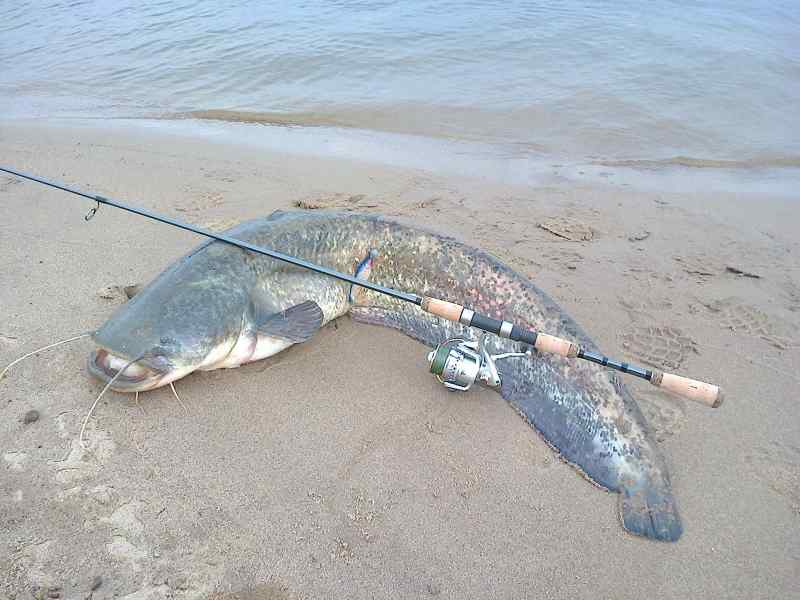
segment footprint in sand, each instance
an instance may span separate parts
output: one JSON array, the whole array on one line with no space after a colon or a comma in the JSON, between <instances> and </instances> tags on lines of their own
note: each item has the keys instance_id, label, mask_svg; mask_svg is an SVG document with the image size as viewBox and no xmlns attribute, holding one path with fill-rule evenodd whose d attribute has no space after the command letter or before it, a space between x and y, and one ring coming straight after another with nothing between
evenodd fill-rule
<instances>
[{"instance_id":1,"label":"footprint in sand","mask_svg":"<svg viewBox=\"0 0 800 600\"><path fill-rule=\"evenodd\" d=\"M531 276L541 270L541 265L535 261L519 255L507 248L503 248L494 244L489 241L482 241L481 245L484 251L521 273Z\"/></svg>"},{"instance_id":2,"label":"footprint in sand","mask_svg":"<svg viewBox=\"0 0 800 600\"><path fill-rule=\"evenodd\" d=\"M7 192L13 186L21 183L21 180L15 177L3 176L0 179L0 192Z\"/></svg>"},{"instance_id":3,"label":"footprint in sand","mask_svg":"<svg viewBox=\"0 0 800 600\"><path fill-rule=\"evenodd\" d=\"M223 170L208 170L204 172L204 177L210 179L221 182L230 183L235 182L237 178L237 174L231 171Z\"/></svg>"},{"instance_id":4,"label":"footprint in sand","mask_svg":"<svg viewBox=\"0 0 800 600\"><path fill-rule=\"evenodd\" d=\"M337 193L332 195L312 198L301 199L293 202L294 207L306 210L330 210L335 209L349 211L363 210L373 208L377 208L379 205L373 202L369 202L364 194L351 195L341 193Z\"/></svg>"},{"instance_id":5,"label":"footprint in sand","mask_svg":"<svg viewBox=\"0 0 800 600\"><path fill-rule=\"evenodd\" d=\"M114 301L119 303L126 302L141 291L142 285L138 283L130 283L132 284L114 285L109 285L97 291L96 294L101 299Z\"/></svg>"},{"instance_id":6,"label":"footprint in sand","mask_svg":"<svg viewBox=\"0 0 800 600\"><path fill-rule=\"evenodd\" d=\"M200 190L188 187L183 190L190 195L190 198L174 208L177 212L195 214L221 206L224 202L224 194L218 191Z\"/></svg>"},{"instance_id":7,"label":"footprint in sand","mask_svg":"<svg viewBox=\"0 0 800 600\"><path fill-rule=\"evenodd\" d=\"M147 559L150 552L149 546L145 543L144 526L138 516L143 504L137 501L131 501L120 506L108 517L101 518L100 522L106 524L110 527L111 541L106 544L106 549L111 558L117 561L126 563L135 572L141 571L144 563Z\"/></svg>"},{"instance_id":8,"label":"footprint in sand","mask_svg":"<svg viewBox=\"0 0 800 600\"><path fill-rule=\"evenodd\" d=\"M53 471L55 480L62 485L73 485L79 481L96 477L114 454L116 445L107 431L97 429L95 424L91 422L84 433L88 445L85 449L73 433L77 426L69 421L69 413L61 413L56 419L57 434L63 439L69 439L69 450L62 459L47 461Z\"/></svg>"},{"instance_id":9,"label":"footprint in sand","mask_svg":"<svg viewBox=\"0 0 800 600\"><path fill-rule=\"evenodd\" d=\"M681 270L698 282L704 283L716 276L722 274L725 270L725 265L720 262L715 258L707 255L694 255L690 256L675 256L674 259L678 264Z\"/></svg>"},{"instance_id":10,"label":"footprint in sand","mask_svg":"<svg viewBox=\"0 0 800 600\"><path fill-rule=\"evenodd\" d=\"M234 592L218 592L207 596L205 600L289 600L296 597L294 594L290 593L288 586L277 583L265 583L256 585L247 589Z\"/></svg>"},{"instance_id":11,"label":"footprint in sand","mask_svg":"<svg viewBox=\"0 0 800 600\"><path fill-rule=\"evenodd\" d=\"M693 353L698 354L697 343L678 329L670 327L645 326L643 327L636 327L621 336L622 346L629 357L655 367L660 368L678 369L683 366L688 356Z\"/></svg>"},{"instance_id":12,"label":"footprint in sand","mask_svg":"<svg viewBox=\"0 0 800 600\"><path fill-rule=\"evenodd\" d=\"M755 448L753 452L746 456L745 460L751 472L771 490L789 501L794 511L800 514L800 446L775 442Z\"/></svg>"},{"instance_id":13,"label":"footprint in sand","mask_svg":"<svg viewBox=\"0 0 800 600\"><path fill-rule=\"evenodd\" d=\"M736 335L753 336L759 337L780 349L785 349L793 346L797 343L787 336L783 335L777 321L762 311L750 305L745 304L732 297L712 302L705 305L710 311L718 316L719 322L723 328L728 329Z\"/></svg>"},{"instance_id":14,"label":"footprint in sand","mask_svg":"<svg viewBox=\"0 0 800 600\"><path fill-rule=\"evenodd\" d=\"M341 560L345 562L351 562L355 556L355 554L350 543L346 540L342 538L335 538L331 554L331 558L335 560Z\"/></svg>"},{"instance_id":15,"label":"footprint in sand","mask_svg":"<svg viewBox=\"0 0 800 600\"><path fill-rule=\"evenodd\" d=\"M646 421L658 442L662 442L679 432L686 420L686 410L684 402L665 393L657 391L636 393L637 402L645 417Z\"/></svg>"},{"instance_id":16,"label":"footprint in sand","mask_svg":"<svg viewBox=\"0 0 800 600\"><path fill-rule=\"evenodd\" d=\"M787 280L785 284L782 287L782 295L786 302L786 307L791 311L796 313L800 312L800 287L793 280Z\"/></svg>"},{"instance_id":17,"label":"footprint in sand","mask_svg":"<svg viewBox=\"0 0 800 600\"><path fill-rule=\"evenodd\" d=\"M436 195L423 200L413 199L396 200L391 206L381 207L385 215L398 217L403 216L421 216L419 214L431 211L437 213L441 212L444 199Z\"/></svg>"},{"instance_id":18,"label":"footprint in sand","mask_svg":"<svg viewBox=\"0 0 800 600\"><path fill-rule=\"evenodd\" d=\"M539 254L542 260L544 268L555 271L576 270L585 258L578 252L567 250L554 251L550 250L546 250Z\"/></svg>"},{"instance_id":19,"label":"footprint in sand","mask_svg":"<svg viewBox=\"0 0 800 600\"><path fill-rule=\"evenodd\" d=\"M660 296L647 294L641 295L637 295L634 297L621 297L619 300L621 306L630 313L646 316L648 320L653 320L650 316L651 312L667 311L673 308L673 302L668 298Z\"/></svg>"},{"instance_id":20,"label":"footprint in sand","mask_svg":"<svg viewBox=\"0 0 800 600\"><path fill-rule=\"evenodd\" d=\"M568 217L552 217L544 220L536 225L541 229L546 231L561 239L578 242L591 241L597 237L597 232L590 226L578 220Z\"/></svg>"},{"instance_id":21,"label":"footprint in sand","mask_svg":"<svg viewBox=\"0 0 800 600\"><path fill-rule=\"evenodd\" d=\"M28 460L28 456L26 453L19 451L8 451L3 454L3 459L6 464L6 466L9 470L21 472L25 470L25 464Z\"/></svg>"},{"instance_id":22,"label":"footprint in sand","mask_svg":"<svg viewBox=\"0 0 800 600\"><path fill-rule=\"evenodd\" d=\"M0 333L0 348L10 348L18 345L19 341L17 337Z\"/></svg>"},{"instance_id":23,"label":"footprint in sand","mask_svg":"<svg viewBox=\"0 0 800 600\"><path fill-rule=\"evenodd\" d=\"M347 517L360 536L366 541L371 541L372 535L371 529L377 522L381 516L380 507L374 498L370 497L364 492L357 492L353 498L351 510L347 513Z\"/></svg>"}]
</instances>

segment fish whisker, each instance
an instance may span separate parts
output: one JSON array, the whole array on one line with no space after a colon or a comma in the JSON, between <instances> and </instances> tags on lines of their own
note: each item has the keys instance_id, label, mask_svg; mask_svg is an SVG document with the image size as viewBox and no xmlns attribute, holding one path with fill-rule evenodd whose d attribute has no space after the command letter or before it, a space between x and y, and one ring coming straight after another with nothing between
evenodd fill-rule
<instances>
[{"instance_id":1,"label":"fish whisker","mask_svg":"<svg viewBox=\"0 0 800 600\"><path fill-rule=\"evenodd\" d=\"M32 351L16 359L7 365L0 373L0 381L4 378L7 372L15 365L25 359L35 355L41 352L58 346L70 342L90 336L93 332L85 332L79 335L53 343Z\"/></svg>"},{"instance_id":2,"label":"fish whisker","mask_svg":"<svg viewBox=\"0 0 800 600\"><path fill-rule=\"evenodd\" d=\"M140 356L130 361L111 378L97 397L86 415L82 424L79 436L79 442L82 448L87 449L89 448L84 442L84 437L85 429L99 401L116 380L116 379L120 377L127 368L141 359L145 355L140 355Z\"/></svg>"},{"instance_id":3,"label":"fish whisker","mask_svg":"<svg viewBox=\"0 0 800 600\"><path fill-rule=\"evenodd\" d=\"M139 402L139 391L135 391L135 402L136 406L140 409L144 417L145 415L146 417L146 412L144 408Z\"/></svg>"},{"instance_id":4,"label":"fish whisker","mask_svg":"<svg viewBox=\"0 0 800 600\"><path fill-rule=\"evenodd\" d=\"M176 399L183 409L185 413L188 413L188 410L184 403L183 403L176 390L173 382L170 382L170 387Z\"/></svg>"}]
</instances>

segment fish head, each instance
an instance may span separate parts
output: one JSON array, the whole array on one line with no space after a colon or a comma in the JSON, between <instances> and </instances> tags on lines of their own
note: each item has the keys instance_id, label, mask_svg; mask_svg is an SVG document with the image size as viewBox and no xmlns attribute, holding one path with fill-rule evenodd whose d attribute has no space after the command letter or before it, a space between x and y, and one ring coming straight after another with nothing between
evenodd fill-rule
<instances>
[{"instance_id":1,"label":"fish head","mask_svg":"<svg viewBox=\"0 0 800 600\"><path fill-rule=\"evenodd\" d=\"M248 297L236 279L236 273L222 268L208 268L195 264L186 274L171 268L119 309L91 336L96 346L87 359L90 374L105 382L113 381L110 388L122 392L146 391L168 384L225 356L233 347L241 331Z\"/></svg>"}]
</instances>

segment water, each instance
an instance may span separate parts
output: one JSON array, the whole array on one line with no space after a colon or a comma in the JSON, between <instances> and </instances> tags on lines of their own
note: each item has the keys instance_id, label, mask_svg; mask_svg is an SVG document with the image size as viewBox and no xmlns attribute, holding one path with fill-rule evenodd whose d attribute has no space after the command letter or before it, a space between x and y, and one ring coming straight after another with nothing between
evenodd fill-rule
<instances>
[{"instance_id":1,"label":"water","mask_svg":"<svg viewBox=\"0 0 800 600\"><path fill-rule=\"evenodd\" d=\"M476 142L507 157L538 155L549 160L588 161L606 165L655 167L661 165L715 169L800 167L800 10L798 2L632 2L621 0L551 3L507 1L457 2L419 0L268 3L161 0L85 2L6 2L0 4L0 111L5 117L177 118L190 117L372 130Z\"/></svg>"}]
</instances>

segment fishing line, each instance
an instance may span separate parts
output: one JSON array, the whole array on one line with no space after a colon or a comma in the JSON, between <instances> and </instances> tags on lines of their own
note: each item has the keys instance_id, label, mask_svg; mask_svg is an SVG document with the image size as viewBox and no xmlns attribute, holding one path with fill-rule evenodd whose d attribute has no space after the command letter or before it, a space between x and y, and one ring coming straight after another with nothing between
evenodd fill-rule
<instances>
[{"instance_id":1,"label":"fishing line","mask_svg":"<svg viewBox=\"0 0 800 600\"><path fill-rule=\"evenodd\" d=\"M85 217L87 221L96 214L100 204L108 205L256 253L371 290L396 299L414 304L430 314L534 347L540 352L554 354L567 358L578 358L644 379L656 386L715 408L723 402L723 392L718 386L654 369L650 370L610 358L558 337L534 331L510 322L489 317L459 304L384 287L301 259L195 226L105 197L88 193L65 185L0 166L1 171L92 200L97 204ZM478 377L490 385L499 385L499 379L494 377L495 368L491 356L462 340L449 340L439 345L429 356L430 371L444 382L452 382L455 386L450 389L467 389Z\"/></svg>"}]
</instances>

